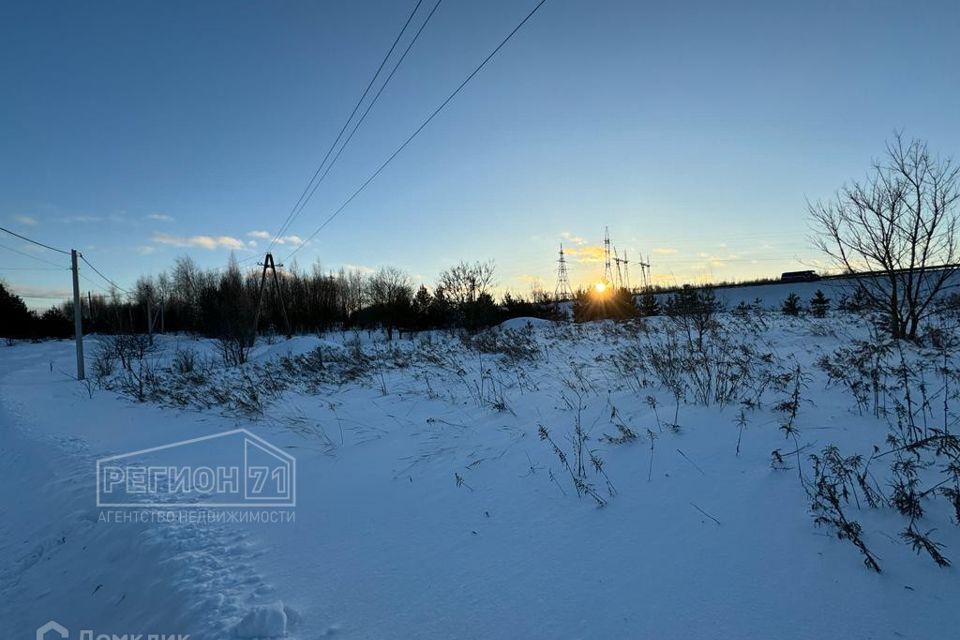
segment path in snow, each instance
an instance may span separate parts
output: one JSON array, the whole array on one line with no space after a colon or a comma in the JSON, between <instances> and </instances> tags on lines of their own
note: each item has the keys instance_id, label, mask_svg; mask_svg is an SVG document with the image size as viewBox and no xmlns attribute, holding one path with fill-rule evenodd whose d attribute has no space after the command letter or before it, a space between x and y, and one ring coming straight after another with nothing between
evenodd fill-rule
<instances>
[{"instance_id":1,"label":"path in snow","mask_svg":"<svg viewBox=\"0 0 960 640\"><path fill-rule=\"evenodd\" d=\"M0 364L0 461L4 481L0 486L0 504L6 506L0 524L0 619L4 640L33 639L36 628L53 619L77 633L81 628L109 634L188 633L195 638L222 638L245 611L250 593L268 590L250 564L251 555L246 531L227 528L98 522L99 511L95 506L95 458L104 455L105 438L92 446L82 434L98 434L97 421L115 421L118 402L110 400L114 413L91 407L84 388L60 373L71 355L69 342L5 348Z\"/></svg>"}]
</instances>

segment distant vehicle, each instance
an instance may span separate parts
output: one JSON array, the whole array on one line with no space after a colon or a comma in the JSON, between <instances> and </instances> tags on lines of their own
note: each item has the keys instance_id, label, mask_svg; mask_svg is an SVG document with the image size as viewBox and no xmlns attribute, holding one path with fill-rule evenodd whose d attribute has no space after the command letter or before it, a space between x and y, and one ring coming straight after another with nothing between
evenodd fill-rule
<instances>
[{"instance_id":1,"label":"distant vehicle","mask_svg":"<svg viewBox=\"0 0 960 640\"><path fill-rule=\"evenodd\" d=\"M782 272L781 279L782 282L805 282L816 281L820 279L820 277L814 270L806 270L802 271Z\"/></svg>"}]
</instances>

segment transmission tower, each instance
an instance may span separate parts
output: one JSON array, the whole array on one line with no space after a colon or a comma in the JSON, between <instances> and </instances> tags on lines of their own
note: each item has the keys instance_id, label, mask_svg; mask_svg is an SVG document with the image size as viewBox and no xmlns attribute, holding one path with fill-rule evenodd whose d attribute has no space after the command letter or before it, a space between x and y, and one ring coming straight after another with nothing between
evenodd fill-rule
<instances>
[{"instance_id":1,"label":"transmission tower","mask_svg":"<svg viewBox=\"0 0 960 640\"><path fill-rule=\"evenodd\" d=\"M631 290L631 287L629 273L629 262L626 250L621 261L623 265L623 278L622 287L628 290Z\"/></svg>"},{"instance_id":2,"label":"transmission tower","mask_svg":"<svg viewBox=\"0 0 960 640\"><path fill-rule=\"evenodd\" d=\"M561 242L560 246L557 273L557 280L555 292L555 300L558 301L571 299L573 296L571 287L569 281L566 262L563 248Z\"/></svg>"},{"instance_id":3,"label":"transmission tower","mask_svg":"<svg viewBox=\"0 0 960 640\"><path fill-rule=\"evenodd\" d=\"M622 261L619 257L616 247L612 247L613 255L613 262L615 266L615 277L614 286L618 289L622 288L622 272L621 267Z\"/></svg>"},{"instance_id":4,"label":"transmission tower","mask_svg":"<svg viewBox=\"0 0 960 640\"><path fill-rule=\"evenodd\" d=\"M287 338L292 334L282 294L282 290L277 273L277 267L282 267L282 264L275 264L272 254L268 252L265 256L264 262L257 265L263 267L259 288L259 292L254 324L254 336L257 332L263 302L264 290L267 280L267 275L268 269L272 274L272 282L276 296L280 306L285 326Z\"/></svg>"},{"instance_id":5,"label":"transmission tower","mask_svg":"<svg viewBox=\"0 0 960 640\"><path fill-rule=\"evenodd\" d=\"M603 280L608 286L614 284L611 263L611 245L609 233L609 228L605 226L604 251L604 273Z\"/></svg>"},{"instance_id":6,"label":"transmission tower","mask_svg":"<svg viewBox=\"0 0 960 640\"><path fill-rule=\"evenodd\" d=\"M616 286L619 288L630 290L629 261L626 250L624 251L622 259L617 252L616 247L613 247L613 253L614 255L613 260L616 265Z\"/></svg>"},{"instance_id":7,"label":"transmission tower","mask_svg":"<svg viewBox=\"0 0 960 640\"><path fill-rule=\"evenodd\" d=\"M638 263L641 269L642 286L645 291L650 285L649 279L651 266L649 262L645 262L641 253L641 257L639 263Z\"/></svg>"}]
</instances>

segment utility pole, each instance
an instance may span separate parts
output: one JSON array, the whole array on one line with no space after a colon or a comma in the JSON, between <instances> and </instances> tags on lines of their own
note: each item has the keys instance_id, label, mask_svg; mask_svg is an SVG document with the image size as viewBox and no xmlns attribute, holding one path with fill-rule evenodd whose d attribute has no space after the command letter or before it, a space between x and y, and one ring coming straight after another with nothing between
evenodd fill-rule
<instances>
[{"instance_id":1,"label":"utility pole","mask_svg":"<svg viewBox=\"0 0 960 640\"><path fill-rule=\"evenodd\" d=\"M78 257L78 253L76 249L71 249L71 262L73 290L73 309L77 364L77 380L85 380L85 375L83 345L82 312L79 284Z\"/></svg>"},{"instance_id":2,"label":"utility pole","mask_svg":"<svg viewBox=\"0 0 960 640\"><path fill-rule=\"evenodd\" d=\"M152 311L151 296L150 292L147 290L146 301L147 327L150 344L153 344L153 339L154 319Z\"/></svg>"},{"instance_id":3,"label":"utility pole","mask_svg":"<svg viewBox=\"0 0 960 640\"><path fill-rule=\"evenodd\" d=\"M282 315L284 321L287 338L291 338L292 333L285 307L279 280L276 268L284 265L275 265L272 254L268 252L265 256L264 262L257 265L263 267L259 289L259 293L254 325L254 338L257 333L268 269L272 272L272 279L275 291L280 304Z\"/></svg>"},{"instance_id":4,"label":"utility pole","mask_svg":"<svg viewBox=\"0 0 960 640\"><path fill-rule=\"evenodd\" d=\"M159 300L159 305L155 306L154 301L154 288L151 286L146 288L145 295L147 322L147 328L151 343L153 343L153 336L159 320L160 334L164 333L163 320L163 299Z\"/></svg>"}]
</instances>

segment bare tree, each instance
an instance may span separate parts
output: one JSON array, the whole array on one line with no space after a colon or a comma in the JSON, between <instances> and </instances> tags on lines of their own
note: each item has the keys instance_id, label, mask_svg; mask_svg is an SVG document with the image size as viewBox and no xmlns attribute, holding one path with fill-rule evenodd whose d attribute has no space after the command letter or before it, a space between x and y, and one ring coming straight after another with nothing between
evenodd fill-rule
<instances>
[{"instance_id":1,"label":"bare tree","mask_svg":"<svg viewBox=\"0 0 960 640\"><path fill-rule=\"evenodd\" d=\"M346 270L341 268L337 275L337 285L341 299L340 301L343 311L345 317L361 309L367 302L366 284L363 272L357 269Z\"/></svg>"},{"instance_id":2,"label":"bare tree","mask_svg":"<svg viewBox=\"0 0 960 640\"><path fill-rule=\"evenodd\" d=\"M914 140L905 145L899 133L893 142L887 144L885 160L874 163L868 178L840 190L834 200L809 205L818 247L846 272L860 275L859 284L869 305L886 313L890 333L897 338L915 339L921 322L934 310L934 302L956 271L959 191L958 172L951 159L932 156L924 141Z\"/></svg>"},{"instance_id":3,"label":"bare tree","mask_svg":"<svg viewBox=\"0 0 960 640\"><path fill-rule=\"evenodd\" d=\"M380 311L387 333L388 340L392 340L394 328L401 326L405 312L409 310L412 298L412 281L409 275L396 267L382 267L369 277L367 285L369 299L372 305Z\"/></svg>"},{"instance_id":4,"label":"bare tree","mask_svg":"<svg viewBox=\"0 0 960 640\"><path fill-rule=\"evenodd\" d=\"M450 301L459 305L474 303L482 296L488 293L493 284L495 267L492 261L482 263L476 262L472 264L461 261L461 262L441 273L438 283L438 287L442 287Z\"/></svg>"},{"instance_id":5,"label":"bare tree","mask_svg":"<svg viewBox=\"0 0 960 640\"><path fill-rule=\"evenodd\" d=\"M469 263L462 261L441 273L438 280L437 289L438 294L442 291L445 300L450 303L456 318L455 324L473 331L486 324L495 314L495 305L490 291L494 285L494 277L495 267L493 261Z\"/></svg>"}]
</instances>

